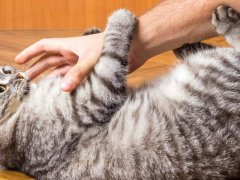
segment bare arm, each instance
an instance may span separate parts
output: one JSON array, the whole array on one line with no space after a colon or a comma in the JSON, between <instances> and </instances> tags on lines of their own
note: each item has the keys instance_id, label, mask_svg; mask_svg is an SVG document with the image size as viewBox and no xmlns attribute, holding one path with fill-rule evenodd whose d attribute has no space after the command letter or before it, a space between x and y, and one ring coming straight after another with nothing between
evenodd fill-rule
<instances>
[{"instance_id":1,"label":"bare arm","mask_svg":"<svg viewBox=\"0 0 240 180\"><path fill-rule=\"evenodd\" d=\"M147 59L165 51L179 47L185 43L192 43L212 37L216 35L210 22L211 14L217 7L224 4L232 7L239 11L240 11L240 5L239 0L166 0L138 18L139 22L136 35L131 46L129 56L131 71L135 70L143 64ZM97 62L102 50L103 33L86 37L60 38L47 39L37 42L20 53L16 58L16 62L23 63L30 61L34 57L46 53L42 58L27 71L30 78L34 78L49 68L53 67L57 67L54 73L57 74L65 75L62 84L62 89L66 91L70 91L76 87L91 71L93 67Z\"/></svg>"},{"instance_id":2,"label":"bare arm","mask_svg":"<svg viewBox=\"0 0 240 180\"><path fill-rule=\"evenodd\" d=\"M177 48L181 46L186 43L192 43L207 39L213 37L217 35L212 26L211 21L211 15L214 10L221 5L227 5L235 8L235 9L240 11L240 2L237 0L166 0L161 3L146 13L139 17L138 31L131 48L130 59L131 65L131 70L135 70L140 66L147 60L152 57L165 51Z\"/></svg>"}]
</instances>

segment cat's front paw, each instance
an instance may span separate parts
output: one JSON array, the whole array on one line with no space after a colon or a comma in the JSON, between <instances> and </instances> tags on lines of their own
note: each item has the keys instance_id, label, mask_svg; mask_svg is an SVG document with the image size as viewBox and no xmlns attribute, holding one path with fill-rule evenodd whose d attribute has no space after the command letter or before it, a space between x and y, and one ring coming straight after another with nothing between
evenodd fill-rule
<instances>
[{"instance_id":1,"label":"cat's front paw","mask_svg":"<svg viewBox=\"0 0 240 180\"><path fill-rule=\"evenodd\" d=\"M223 6L219 6L212 14L212 23L216 30L219 34L223 35L227 34L227 33L235 28L239 28L240 22L240 14L232 8L231 7Z\"/></svg>"},{"instance_id":2,"label":"cat's front paw","mask_svg":"<svg viewBox=\"0 0 240 180\"><path fill-rule=\"evenodd\" d=\"M109 24L115 28L121 28L122 30L122 31L127 29L125 28L135 28L136 24L136 17L129 11L125 9L118 9L120 10L116 10L109 18Z\"/></svg>"}]
</instances>

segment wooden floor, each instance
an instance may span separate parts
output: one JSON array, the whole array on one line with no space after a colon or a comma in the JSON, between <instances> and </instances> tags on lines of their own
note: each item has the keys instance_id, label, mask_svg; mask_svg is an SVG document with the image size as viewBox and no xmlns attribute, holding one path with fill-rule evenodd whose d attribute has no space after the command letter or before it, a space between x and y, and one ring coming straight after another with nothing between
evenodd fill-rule
<instances>
[{"instance_id":1,"label":"wooden floor","mask_svg":"<svg viewBox=\"0 0 240 180\"><path fill-rule=\"evenodd\" d=\"M14 63L14 57L23 49L38 40L42 38L51 37L61 37L78 36L83 31L79 30L75 30L71 31L0 31L0 65L7 64L12 65L19 68L23 70L27 69L27 68L31 63L24 65L20 66ZM160 75L165 74L176 64L177 60L171 52L166 52L149 60L146 64L135 72L129 75L128 79L130 86L138 86L144 82L152 79ZM20 173L11 171L0 171L0 180L28 180L32 178L26 176ZM222 37L218 37L207 41L209 43L217 45L226 45L226 44Z\"/></svg>"}]
</instances>

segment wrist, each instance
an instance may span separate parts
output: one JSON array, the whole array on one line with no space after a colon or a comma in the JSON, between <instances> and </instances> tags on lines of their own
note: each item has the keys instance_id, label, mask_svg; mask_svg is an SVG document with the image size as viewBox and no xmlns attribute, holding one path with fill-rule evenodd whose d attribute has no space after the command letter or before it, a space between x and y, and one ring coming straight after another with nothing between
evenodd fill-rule
<instances>
[{"instance_id":1,"label":"wrist","mask_svg":"<svg viewBox=\"0 0 240 180\"><path fill-rule=\"evenodd\" d=\"M129 71L131 72L135 70L145 63L145 61L149 58L148 55L146 47L146 41L144 40L148 39L144 34L143 36L144 31L144 27L140 27L142 26L141 18L137 18L137 22L138 20L136 31L133 39L131 45L129 53L129 63L130 67Z\"/></svg>"}]
</instances>

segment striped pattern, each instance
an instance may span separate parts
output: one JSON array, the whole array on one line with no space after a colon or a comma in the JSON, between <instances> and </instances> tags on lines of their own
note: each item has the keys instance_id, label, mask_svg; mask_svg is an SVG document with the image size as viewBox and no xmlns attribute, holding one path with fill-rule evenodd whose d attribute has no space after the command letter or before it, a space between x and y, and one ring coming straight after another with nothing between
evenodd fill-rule
<instances>
[{"instance_id":1,"label":"striped pattern","mask_svg":"<svg viewBox=\"0 0 240 180\"><path fill-rule=\"evenodd\" d=\"M229 48L219 48L198 43L193 45L187 45L176 51L179 57L184 58L184 62L176 67L169 76L160 79L150 86L144 87L133 94L129 97L124 105L113 119L109 129L109 137L114 153L113 158L120 161L117 165L113 163L110 169L115 179L215 179L240 178L240 122L239 111L240 105L239 90L240 86L239 75L240 70L238 46L234 46L235 49ZM232 30L236 34L227 34L231 44L235 45L240 37L240 24L237 28ZM121 164L128 164L127 169L119 165ZM236 28L236 25L230 27ZM221 23L218 25L225 25Z\"/></svg>"},{"instance_id":2,"label":"striped pattern","mask_svg":"<svg viewBox=\"0 0 240 180\"><path fill-rule=\"evenodd\" d=\"M17 169L40 179L52 179L52 177L59 179L63 178L60 172L66 171L70 164L75 164L68 162L71 159L64 159L69 154L79 154L78 147L81 147L81 153L91 145L92 139L97 139L98 144L104 144L100 141L105 141L107 133L104 128L114 114L123 104L127 97L126 80L126 76L128 69L128 53L135 29L136 23L135 17L129 12L125 10L120 10L112 15L106 28L103 52L91 75L85 81L81 87L69 94L63 93L59 88L61 78L47 79L40 82L36 88L32 88L28 96L23 103L23 108L20 114L14 121L15 130L12 136L13 145L10 145L4 148L5 157L0 163L4 166L13 169ZM100 161L101 154L98 149L92 156L94 162ZM84 33L87 35L98 32L98 30L94 29ZM15 155L13 159L6 155L8 148L11 153ZM66 179L74 179L70 173ZM40 137L47 137L42 139ZM80 161L85 161L85 157L84 159ZM12 147L14 152L11 151Z\"/></svg>"},{"instance_id":3,"label":"striped pattern","mask_svg":"<svg viewBox=\"0 0 240 180\"><path fill-rule=\"evenodd\" d=\"M110 16L108 25L105 30L105 35L103 51L98 63L95 67L91 74L88 78L83 86L83 88L75 92L76 98L76 107L80 117L82 117L84 123L84 118L90 117L90 121L85 121L88 123L101 124L105 124L109 122L112 116L121 106L124 102L126 98L127 94L126 83L126 78L128 67L128 53L133 34L136 26L136 21L133 15L126 11L121 10ZM95 28L84 34L100 32ZM78 99L83 99L84 98L86 103L82 104L82 102Z\"/></svg>"},{"instance_id":4,"label":"striped pattern","mask_svg":"<svg viewBox=\"0 0 240 180\"><path fill-rule=\"evenodd\" d=\"M136 24L135 19L129 12L122 10L116 12L110 17L108 25L105 31L105 38L103 52L98 63L89 77L82 86L70 94L64 93L59 89L61 78L49 79L41 82L36 89L31 88L17 112L0 126L0 164L6 167L19 170L39 179L157 179L240 179L240 118L239 114L240 104L239 90L240 86L240 61L239 47L234 45L240 38L238 20L228 22L227 17L232 16L234 11L224 6L217 9L218 18L213 14L213 23L217 30L229 27L225 35L234 48L208 48L204 45L189 45L182 48L178 52L180 57L184 57L184 61L175 68L170 74L142 87L137 90L127 91L125 84L125 76L127 72L127 54ZM185 52L189 49L195 52ZM2 137L7 138L6 142Z\"/></svg>"}]
</instances>

